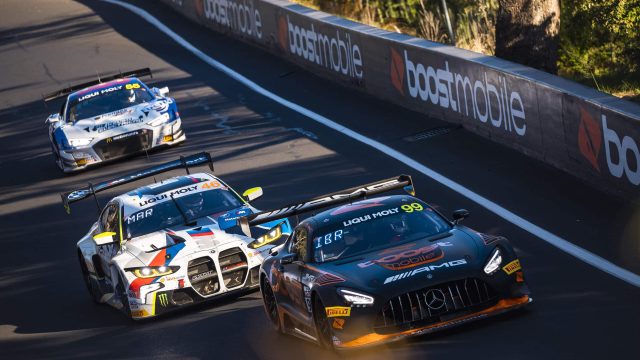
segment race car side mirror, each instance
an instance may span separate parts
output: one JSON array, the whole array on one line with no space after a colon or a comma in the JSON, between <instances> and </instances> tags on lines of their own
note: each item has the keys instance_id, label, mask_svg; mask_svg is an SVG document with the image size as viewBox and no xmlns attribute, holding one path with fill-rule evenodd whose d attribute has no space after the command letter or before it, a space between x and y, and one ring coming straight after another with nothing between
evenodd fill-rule
<instances>
[{"instance_id":1,"label":"race car side mirror","mask_svg":"<svg viewBox=\"0 0 640 360\"><path fill-rule=\"evenodd\" d=\"M255 187L247 190L243 192L243 197L247 202L251 202L259 198L263 195L263 189L260 187Z\"/></svg>"},{"instance_id":2,"label":"race car side mirror","mask_svg":"<svg viewBox=\"0 0 640 360\"><path fill-rule=\"evenodd\" d=\"M105 245L115 243L114 235L117 233L113 232L103 232L93 236L93 239L97 246Z\"/></svg>"},{"instance_id":3,"label":"race car side mirror","mask_svg":"<svg viewBox=\"0 0 640 360\"><path fill-rule=\"evenodd\" d=\"M282 264L280 265L284 265L293 263L296 259L297 257L295 253L291 253L291 254L284 255L281 259L280 263Z\"/></svg>"},{"instance_id":4,"label":"race car side mirror","mask_svg":"<svg viewBox=\"0 0 640 360\"><path fill-rule=\"evenodd\" d=\"M461 222L464 219L470 216L470 214L468 210L464 209L458 209L460 210L455 210L452 215L455 224L457 224Z\"/></svg>"},{"instance_id":5,"label":"race car side mirror","mask_svg":"<svg viewBox=\"0 0 640 360\"><path fill-rule=\"evenodd\" d=\"M61 117L59 113L56 113L52 114L46 119L46 123L51 124L56 123L60 121L61 121Z\"/></svg>"}]
</instances>

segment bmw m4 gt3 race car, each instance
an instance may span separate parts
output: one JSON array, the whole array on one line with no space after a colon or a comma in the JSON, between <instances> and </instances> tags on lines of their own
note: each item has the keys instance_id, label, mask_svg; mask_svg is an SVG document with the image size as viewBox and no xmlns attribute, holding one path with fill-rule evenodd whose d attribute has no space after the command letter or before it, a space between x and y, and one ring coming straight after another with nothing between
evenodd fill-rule
<instances>
[{"instance_id":1,"label":"bmw m4 gt3 race car","mask_svg":"<svg viewBox=\"0 0 640 360\"><path fill-rule=\"evenodd\" d=\"M181 126L181 121L175 100L167 96L168 88L149 88L136 77L151 76L151 71L147 68L102 78L91 82L75 85L43 96L45 103L67 97L59 112L49 116L47 120L52 151L57 166L65 173L79 170L91 165L121 157L160 146L173 145L184 141L186 137Z\"/></svg>"},{"instance_id":2,"label":"bmw m4 gt3 race car","mask_svg":"<svg viewBox=\"0 0 640 360\"><path fill-rule=\"evenodd\" d=\"M266 251L291 232L288 220L273 222L252 229L255 239L244 236L237 224L237 217L257 212L249 203L262 195L262 188L251 188L241 196L222 180L208 173L189 174L188 167L209 162L213 171L209 153L201 153L73 191L62 194L63 203L68 211L70 204L108 189L184 166L189 175L174 177L141 187L111 199L101 210L100 215L89 231L77 244L77 252L83 277L93 301L112 305L134 319L148 318L223 295L241 295L249 291L258 289L258 272Z\"/></svg>"},{"instance_id":3,"label":"bmw m4 gt3 race car","mask_svg":"<svg viewBox=\"0 0 640 360\"><path fill-rule=\"evenodd\" d=\"M410 176L402 176L345 190L279 209L250 215L244 221L251 226L314 210L330 208L306 219L296 226L292 236L283 244L271 250L271 255L263 262L260 275L261 289L266 312L275 329L315 342L327 348L352 349L398 340L404 337L432 332L522 307L531 301L518 258L506 238L478 233L458 223L469 214L466 210L455 211L451 222L429 205L413 196L401 195L369 197L390 190L402 188L414 195Z\"/></svg>"}]
</instances>

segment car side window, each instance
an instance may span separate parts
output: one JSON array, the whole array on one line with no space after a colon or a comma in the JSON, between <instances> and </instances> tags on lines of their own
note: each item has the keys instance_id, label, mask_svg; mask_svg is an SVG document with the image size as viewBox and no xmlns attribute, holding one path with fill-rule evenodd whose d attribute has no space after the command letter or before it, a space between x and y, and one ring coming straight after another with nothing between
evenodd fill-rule
<instances>
[{"instance_id":1,"label":"car side window","mask_svg":"<svg viewBox=\"0 0 640 360\"><path fill-rule=\"evenodd\" d=\"M119 208L117 203L109 203L105 208L101 216L100 220L100 224L101 232L112 232L116 233L116 237L119 236L118 215L118 210Z\"/></svg>"},{"instance_id":2,"label":"car side window","mask_svg":"<svg viewBox=\"0 0 640 360\"><path fill-rule=\"evenodd\" d=\"M307 251L306 246L307 248L307 230L304 228L298 228L295 232L295 236L293 244L293 252L297 254L299 260L303 261L306 259Z\"/></svg>"}]
</instances>

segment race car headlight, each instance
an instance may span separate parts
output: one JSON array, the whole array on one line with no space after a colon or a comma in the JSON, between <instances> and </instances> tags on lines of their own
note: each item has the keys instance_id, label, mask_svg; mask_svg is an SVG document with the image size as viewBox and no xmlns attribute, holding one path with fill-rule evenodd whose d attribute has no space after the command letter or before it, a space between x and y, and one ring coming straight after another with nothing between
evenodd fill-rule
<instances>
[{"instance_id":1,"label":"race car headlight","mask_svg":"<svg viewBox=\"0 0 640 360\"><path fill-rule=\"evenodd\" d=\"M499 248L495 248L486 264L484 268L484 272L488 275L490 275L496 272L499 268L502 263L502 256L501 252Z\"/></svg>"},{"instance_id":2,"label":"race car headlight","mask_svg":"<svg viewBox=\"0 0 640 360\"><path fill-rule=\"evenodd\" d=\"M68 142L71 147L80 147L89 145L93 139L94 138L78 138L74 139L68 139Z\"/></svg>"},{"instance_id":3,"label":"race car headlight","mask_svg":"<svg viewBox=\"0 0 640 360\"><path fill-rule=\"evenodd\" d=\"M169 121L170 117L169 113L164 113L150 122L148 124L151 126L159 126Z\"/></svg>"},{"instance_id":4,"label":"race car headlight","mask_svg":"<svg viewBox=\"0 0 640 360\"><path fill-rule=\"evenodd\" d=\"M354 305L371 305L374 303L374 299L372 296L351 290L345 289L338 289L338 294L344 299L347 304Z\"/></svg>"},{"instance_id":5,"label":"race car headlight","mask_svg":"<svg viewBox=\"0 0 640 360\"><path fill-rule=\"evenodd\" d=\"M157 266L153 267L146 267L128 268L125 270L132 272L136 277L141 278L151 278L168 275L173 273L179 270L180 266Z\"/></svg>"},{"instance_id":6,"label":"race car headlight","mask_svg":"<svg viewBox=\"0 0 640 360\"><path fill-rule=\"evenodd\" d=\"M256 249L276 241L282 237L282 230L280 225L270 230L270 231L265 234L259 237L248 245L249 248Z\"/></svg>"}]
</instances>

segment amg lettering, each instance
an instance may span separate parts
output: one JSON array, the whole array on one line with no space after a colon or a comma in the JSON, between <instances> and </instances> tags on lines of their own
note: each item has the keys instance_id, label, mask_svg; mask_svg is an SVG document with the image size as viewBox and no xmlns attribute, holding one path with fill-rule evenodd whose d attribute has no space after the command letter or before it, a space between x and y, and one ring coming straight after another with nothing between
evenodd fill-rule
<instances>
[{"instance_id":1,"label":"amg lettering","mask_svg":"<svg viewBox=\"0 0 640 360\"><path fill-rule=\"evenodd\" d=\"M417 269L397 275L392 276L385 279L384 284L390 283L404 278L408 278L413 276L421 272L426 272L424 271L430 272L434 271L438 269L447 268L468 264L465 259L457 259L459 260L454 260L437 265L430 265Z\"/></svg>"}]
</instances>

